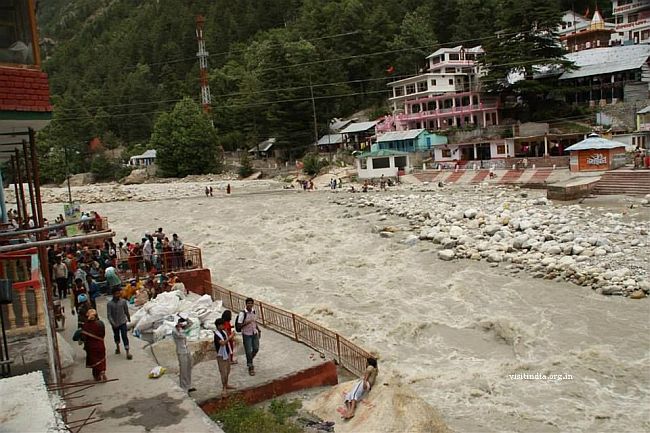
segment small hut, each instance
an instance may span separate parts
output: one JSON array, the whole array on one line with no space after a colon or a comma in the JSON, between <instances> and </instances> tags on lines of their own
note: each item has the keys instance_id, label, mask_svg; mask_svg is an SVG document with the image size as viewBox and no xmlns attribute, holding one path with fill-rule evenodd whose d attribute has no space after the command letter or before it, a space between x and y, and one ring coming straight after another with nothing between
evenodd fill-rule
<instances>
[{"instance_id":1,"label":"small hut","mask_svg":"<svg viewBox=\"0 0 650 433\"><path fill-rule=\"evenodd\" d=\"M625 148L625 144L620 142L610 140L603 138L596 134L592 133L585 139L565 149L565 151L570 152L570 170L573 172L596 171L603 171L615 169L625 165L626 161Z\"/></svg>"}]
</instances>

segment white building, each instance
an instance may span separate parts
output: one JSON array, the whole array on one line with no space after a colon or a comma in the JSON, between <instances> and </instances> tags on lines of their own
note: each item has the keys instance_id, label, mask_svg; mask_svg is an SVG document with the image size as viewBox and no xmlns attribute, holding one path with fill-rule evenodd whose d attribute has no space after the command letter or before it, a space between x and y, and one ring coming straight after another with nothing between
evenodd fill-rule
<instances>
[{"instance_id":1,"label":"white building","mask_svg":"<svg viewBox=\"0 0 650 433\"><path fill-rule=\"evenodd\" d=\"M146 150L143 154L134 156L131 157L128 165L137 167L142 166L147 166L151 165L155 163L156 155L156 150Z\"/></svg>"},{"instance_id":2,"label":"white building","mask_svg":"<svg viewBox=\"0 0 650 433\"><path fill-rule=\"evenodd\" d=\"M613 13L615 20L615 30L623 41L624 44L650 43L650 0L612 0Z\"/></svg>"}]
</instances>

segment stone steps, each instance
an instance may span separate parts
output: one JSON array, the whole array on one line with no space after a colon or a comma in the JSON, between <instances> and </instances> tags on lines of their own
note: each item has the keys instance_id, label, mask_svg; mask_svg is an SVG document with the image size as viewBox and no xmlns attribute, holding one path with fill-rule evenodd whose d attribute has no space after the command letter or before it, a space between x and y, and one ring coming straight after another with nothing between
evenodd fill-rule
<instances>
[{"instance_id":1,"label":"stone steps","mask_svg":"<svg viewBox=\"0 0 650 433\"><path fill-rule=\"evenodd\" d=\"M500 183L513 183L517 182L524 172L523 170L508 170L503 176L500 180L499 184Z\"/></svg>"},{"instance_id":2,"label":"stone steps","mask_svg":"<svg viewBox=\"0 0 650 433\"><path fill-rule=\"evenodd\" d=\"M445 181L447 183L454 183L460 179L465 173L465 171L463 170L459 170L454 172L449 176L447 178Z\"/></svg>"},{"instance_id":3,"label":"stone steps","mask_svg":"<svg viewBox=\"0 0 650 433\"><path fill-rule=\"evenodd\" d=\"M598 182L593 191L595 194L610 195L614 194L643 195L650 194L650 171L630 172L632 171L617 172L606 172Z\"/></svg>"}]
</instances>

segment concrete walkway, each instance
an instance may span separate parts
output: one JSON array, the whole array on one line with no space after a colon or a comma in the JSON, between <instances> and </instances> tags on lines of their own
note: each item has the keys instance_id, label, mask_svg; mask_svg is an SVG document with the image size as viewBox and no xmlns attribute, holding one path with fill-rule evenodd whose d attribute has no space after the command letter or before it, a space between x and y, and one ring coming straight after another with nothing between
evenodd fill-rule
<instances>
[{"instance_id":1,"label":"concrete walkway","mask_svg":"<svg viewBox=\"0 0 650 433\"><path fill-rule=\"evenodd\" d=\"M106 326L106 335L105 340L107 359L107 378L120 380L94 385L93 387L75 394L84 396L67 401L69 407L95 403L101 403L94 415L104 419L85 428L93 433L110 432L146 432L150 431L163 432L223 432L216 424L211 421L187 394L180 389L173 375L165 375L158 379L148 379L148 373L156 364L148 349L144 349L147 343L132 336L129 338L133 360L126 360L125 354L115 355L112 331L106 317L106 297L101 297L98 301L98 311L100 318ZM59 339L63 338L73 346L75 364L64 370L66 383L92 379L91 369L85 367L85 353L80 345L72 341L72 336L76 328L77 320L66 307L66 330L58 332ZM70 413L68 421L87 418L92 409L82 409Z\"/></svg>"}]
</instances>

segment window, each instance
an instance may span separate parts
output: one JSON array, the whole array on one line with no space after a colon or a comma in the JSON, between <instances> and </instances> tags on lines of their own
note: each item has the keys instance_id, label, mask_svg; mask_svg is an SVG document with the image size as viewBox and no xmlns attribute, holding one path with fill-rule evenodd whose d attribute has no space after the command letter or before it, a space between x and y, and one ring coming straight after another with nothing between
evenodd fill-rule
<instances>
[{"instance_id":1,"label":"window","mask_svg":"<svg viewBox=\"0 0 650 433\"><path fill-rule=\"evenodd\" d=\"M454 83L453 77L452 79L447 80L449 81L449 85L453 85Z\"/></svg>"},{"instance_id":2,"label":"window","mask_svg":"<svg viewBox=\"0 0 650 433\"><path fill-rule=\"evenodd\" d=\"M497 154L506 154L506 145L504 144L499 144L501 145L497 145L496 150Z\"/></svg>"},{"instance_id":3,"label":"window","mask_svg":"<svg viewBox=\"0 0 650 433\"><path fill-rule=\"evenodd\" d=\"M641 33L641 40L645 40L650 38L650 30L643 30Z\"/></svg>"},{"instance_id":4,"label":"window","mask_svg":"<svg viewBox=\"0 0 650 433\"><path fill-rule=\"evenodd\" d=\"M444 72L447 73L454 73L456 72L456 68L445 68Z\"/></svg>"},{"instance_id":5,"label":"window","mask_svg":"<svg viewBox=\"0 0 650 433\"><path fill-rule=\"evenodd\" d=\"M429 149L431 146L431 137L426 137L426 144Z\"/></svg>"},{"instance_id":6,"label":"window","mask_svg":"<svg viewBox=\"0 0 650 433\"><path fill-rule=\"evenodd\" d=\"M475 60L476 57L475 54L469 53L468 52L465 56L466 60Z\"/></svg>"},{"instance_id":7,"label":"window","mask_svg":"<svg viewBox=\"0 0 650 433\"><path fill-rule=\"evenodd\" d=\"M416 104L411 106L411 112L413 113L417 113L421 111L421 108L419 104Z\"/></svg>"},{"instance_id":8,"label":"window","mask_svg":"<svg viewBox=\"0 0 650 433\"><path fill-rule=\"evenodd\" d=\"M449 60L458 60L460 59L459 54L455 53L450 53L449 56Z\"/></svg>"},{"instance_id":9,"label":"window","mask_svg":"<svg viewBox=\"0 0 650 433\"><path fill-rule=\"evenodd\" d=\"M367 168L367 159L365 158L361 158L360 161L360 165L361 169L366 170Z\"/></svg>"},{"instance_id":10,"label":"window","mask_svg":"<svg viewBox=\"0 0 650 433\"><path fill-rule=\"evenodd\" d=\"M415 84L410 84L406 85L406 95L415 93Z\"/></svg>"},{"instance_id":11,"label":"window","mask_svg":"<svg viewBox=\"0 0 650 433\"><path fill-rule=\"evenodd\" d=\"M436 79L432 79L431 82L432 87L435 87L437 84Z\"/></svg>"},{"instance_id":12,"label":"window","mask_svg":"<svg viewBox=\"0 0 650 433\"><path fill-rule=\"evenodd\" d=\"M572 27L572 22L568 22L567 25L567 27Z\"/></svg>"},{"instance_id":13,"label":"window","mask_svg":"<svg viewBox=\"0 0 650 433\"><path fill-rule=\"evenodd\" d=\"M406 156L397 156L394 158L395 164L395 166L400 169L406 167Z\"/></svg>"},{"instance_id":14,"label":"window","mask_svg":"<svg viewBox=\"0 0 650 433\"><path fill-rule=\"evenodd\" d=\"M432 58L431 61L432 64L436 64L440 63L441 59L440 60L440 56L436 56Z\"/></svg>"},{"instance_id":15,"label":"window","mask_svg":"<svg viewBox=\"0 0 650 433\"><path fill-rule=\"evenodd\" d=\"M423 92L427 91L428 87L427 85L427 81L422 81L417 83L418 92Z\"/></svg>"},{"instance_id":16,"label":"window","mask_svg":"<svg viewBox=\"0 0 650 433\"><path fill-rule=\"evenodd\" d=\"M385 157L386 158L373 158L372 161L373 169L378 169L389 168L390 166L390 162L389 158Z\"/></svg>"},{"instance_id":17,"label":"window","mask_svg":"<svg viewBox=\"0 0 650 433\"><path fill-rule=\"evenodd\" d=\"M628 17L628 23L632 23L638 21L639 18L639 14L637 13L633 14L629 14Z\"/></svg>"},{"instance_id":18,"label":"window","mask_svg":"<svg viewBox=\"0 0 650 433\"><path fill-rule=\"evenodd\" d=\"M394 93L395 97L403 96L404 92L404 88L400 86L401 87L395 87L394 89Z\"/></svg>"},{"instance_id":19,"label":"window","mask_svg":"<svg viewBox=\"0 0 650 433\"><path fill-rule=\"evenodd\" d=\"M10 1L2 0L0 3L0 28L0 63L9 63L31 65L35 63L30 20L29 2L25 1Z\"/></svg>"},{"instance_id":20,"label":"window","mask_svg":"<svg viewBox=\"0 0 650 433\"><path fill-rule=\"evenodd\" d=\"M442 157L445 158L451 158L451 150L449 149L442 149Z\"/></svg>"}]
</instances>

